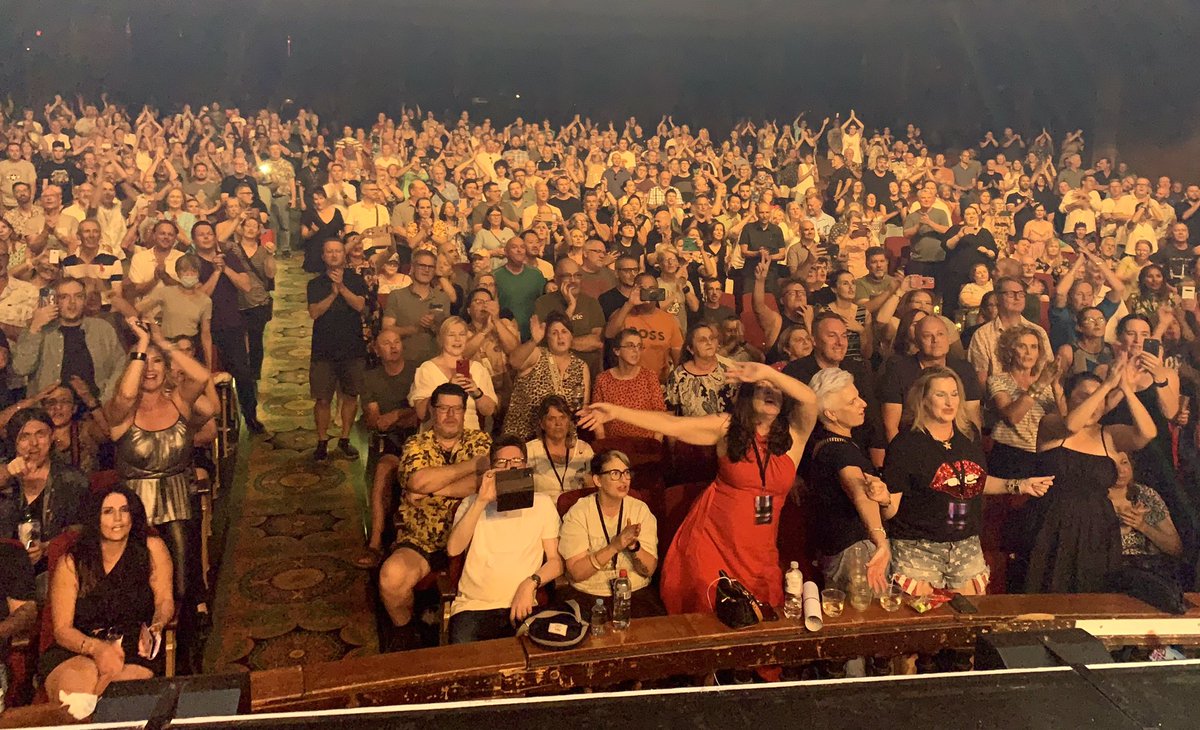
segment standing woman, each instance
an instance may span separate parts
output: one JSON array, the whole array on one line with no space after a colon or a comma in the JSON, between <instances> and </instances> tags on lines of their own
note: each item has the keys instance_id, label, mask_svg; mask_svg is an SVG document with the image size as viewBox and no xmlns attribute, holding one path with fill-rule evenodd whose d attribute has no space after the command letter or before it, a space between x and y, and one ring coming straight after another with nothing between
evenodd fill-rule
<instances>
[{"instance_id":1,"label":"standing woman","mask_svg":"<svg viewBox=\"0 0 1200 730\"><path fill-rule=\"evenodd\" d=\"M1131 315L1142 315L1154 327L1158 321L1157 312L1160 307L1167 306L1177 310L1179 304L1178 299L1167 282L1163 268L1157 264L1151 263L1142 268L1137 276L1138 285L1137 290L1126 299L1126 307Z\"/></svg>"},{"instance_id":2,"label":"standing woman","mask_svg":"<svg viewBox=\"0 0 1200 730\"><path fill-rule=\"evenodd\" d=\"M1113 363L1104 381L1092 373L1081 373L1067 380L1068 415L1051 414L1042 421L1037 437L1043 468L1055 477L1057 483L1047 498L1038 504L1026 579L1026 592L1080 593L1105 591L1105 576L1120 566L1121 554L1120 523L1108 496L1109 488L1117 482L1118 473L1112 457L1116 453L1144 448L1157 434L1156 424L1133 390L1140 371L1138 363L1123 356ZM1107 400L1117 392L1128 402L1133 425L1101 425L1101 419Z\"/></svg>"},{"instance_id":3,"label":"standing woman","mask_svg":"<svg viewBox=\"0 0 1200 730\"><path fill-rule=\"evenodd\" d=\"M997 256L997 246L992 233L982 226L979 208L973 204L964 209L962 225L950 228L943 244L946 254L942 272L938 277L938 286L943 302L943 314L953 319L960 300L960 289L972 280L972 271L981 264L990 269Z\"/></svg>"},{"instance_id":4,"label":"standing woman","mask_svg":"<svg viewBox=\"0 0 1200 730\"><path fill-rule=\"evenodd\" d=\"M244 220L237 229L236 240L230 248L233 255L238 257L249 274L250 288L246 291L238 290L238 302L247 333L247 344L249 367L256 381L261 379L262 364L264 356L263 340L266 326L273 316L273 299L270 292L274 290L274 281L276 273L275 245L273 241L259 243L263 225L258 219L252 217Z\"/></svg>"},{"instance_id":5,"label":"standing woman","mask_svg":"<svg viewBox=\"0 0 1200 730\"><path fill-rule=\"evenodd\" d=\"M1121 389L1111 394L1101 421L1106 424L1137 424L1136 408L1139 403L1156 425L1145 447L1119 449L1131 453L1137 480L1151 487L1162 496L1174 520L1187 551L1195 550L1199 538L1196 507L1190 496L1180 488L1175 472L1170 422L1178 415L1180 408L1180 382L1178 372L1163 363L1162 354L1151 354L1143 348L1144 341L1152 336L1151 326L1146 316L1131 314L1121 319L1117 327L1117 342L1114 349L1118 360L1123 356L1138 370L1132 385L1132 399Z\"/></svg>"},{"instance_id":6,"label":"standing woman","mask_svg":"<svg viewBox=\"0 0 1200 730\"><path fill-rule=\"evenodd\" d=\"M661 596L669 614L713 611L712 585L722 570L743 583L762 602L775 606L783 604L783 578L776 544L780 511L794 482L797 466L816 419L815 397L808 386L761 363L746 363L733 366L729 372L731 380L741 383L734 413L685 418L652 411L639 411L605 403L595 403L580 412L580 425L588 428L615 420L639 425L690 444L717 447L719 469L715 480L695 503L676 534L662 566Z\"/></svg>"},{"instance_id":7,"label":"standing woman","mask_svg":"<svg viewBox=\"0 0 1200 730\"><path fill-rule=\"evenodd\" d=\"M49 595L54 644L41 655L38 667L51 703L59 701L61 692L99 696L112 681L147 679L163 672L166 651L162 650L152 657L152 644L175 612L171 591L173 572L171 557L162 539L148 535L147 516L140 500L129 489L119 486L85 498L82 510L82 533L55 571Z\"/></svg>"},{"instance_id":8,"label":"standing woman","mask_svg":"<svg viewBox=\"0 0 1200 730\"><path fill-rule=\"evenodd\" d=\"M664 388L664 397L667 408L677 416L692 417L725 413L732 411L737 388L726 379L726 364L730 361L722 361L717 354L719 343L715 327L702 322L689 330L685 339L686 360L671 370Z\"/></svg>"},{"instance_id":9,"label":"standing woman","mask_svg":"<svg viewBox=\"0 0 1200 730\"><path fill-rule=\"evenodd\" d=\"M996 355L1002 370L987 378L987 392L998 418L992 433L994 444L988 460L989 474L1003 478L1023 478L1038 474L1037 439L1039 424L1047 414L1065 415L1066 403L1058 377L1057 362L1051 358L1051 354L1042 352L1038 332L1029 326L1019 324L1002 332L996 347Z\"/></svg>"},{"instance_id":10,"label":"standing woman","mask_svg":"<svg viewBox=\"0 0 1200 730\"><path fill-rule=\"evenodd\" d=\"M505 261L505 243L515 235L511 229L504 225L502 210L497 206L492 206L486 210L483 227L475 234L470 250L472 254L481 253L490 258L490 268L494 269L504 265Z\"/></svg>"},{"instance_id":11,"label":"standing woman","mask_svg":"<svg viewBox=\"0 0 1200 730\"><path fill-rule=\"evenodd\" d=\"M551 312L543 325L535 315L531 322L531 339L517 347L509 356L510 366L517 371L513 393L503 426L503 433L527 440L535 435L534 415L537 406L547 395L558 394L565 398L573 413L589 403L589 389L590 379L588 365L571 351L573 336L568 319L562 312Z\"/></svg>"},{"instance_id":12,"label":"standing woman","mask_svg":"<svg viewBox=\"0 0 1200 730\"><path fill-rule=\"evenodd\" d=\"M197 530L199 511L194 503L193 441L197 431L215 414L217 406L204 393L211 374L205 367L176 348L156 330L153 339L132 317L126 321L137 339L117 389L105 408L116 450L116 469L124 484L141 500L148 520L165 540L175 562L174 587L183 607L180 631L186 635L194 616L196 604L204 601ZM168 364L176 366L184 376L168 391Z\"/></svg>"},{"instance_id":13,"label":"standing woman","mask_svg":"<svg viewBox=\"0 0 1200 730\"><path fill-rule=\"evenodd\" d=\"M322 258L322 243L329 238L340 238L346 226L340 209L330 201L322 188L318 187L312 191L309 204L301 217L301 230L304 254L303 270L310 274L319 274L324 272L325 268Z\"/></svg>"},{"instance_id":14,"label":"standing woman","mask_svg":"<svg viewBox=\"0 0 1200 730\"><path fill-rule=\"evenodd\" d=\"M662 388L657 374L639 365L643 350L642 337L637 329L627 328L620 332L615 341L616 365L597 376L592 391L592 401L609 403L636 410L665 411L665 405ZM593 431L597 438L641 438L661 440L661 435L636 425L615 421L597 426Z\"/></svg>"},{"instance_id":15,"label":"standing woman","mask_svg":"<svg viewBox=\"0 0 1200 730\"><path fill-rule=\"evenodd\" d=\"M871 359L874 351L874 346L872 333L874 329L872 316L863 305L859 304L856 299L856 279L849 270L840 270L833 275L832 288L835 295L834 301L822 308L838 315L846 323L848 342L845 358L855 362L863 362Z\"/></svg>"},{"instance_id":16,"label":"standing woman","mask_svg":"<svg viewBox=\"0 0 1200 730\"><path fill-rule=\"evenodd\" d=\"M926 595L941 587L967 595L985 594L990 574L979 539L984 494L1024 494L1041 497L1051 487L1053 476L1006 480L989 474L979 437L964 408L964 386L955 371L937 366L925 369L908 391L906 410L915 415L910 430L900 432L888 445L883 477L891 495L890 504L883 509L891 542L895 580L909 595Z\"/></svg>"}]
</instances>

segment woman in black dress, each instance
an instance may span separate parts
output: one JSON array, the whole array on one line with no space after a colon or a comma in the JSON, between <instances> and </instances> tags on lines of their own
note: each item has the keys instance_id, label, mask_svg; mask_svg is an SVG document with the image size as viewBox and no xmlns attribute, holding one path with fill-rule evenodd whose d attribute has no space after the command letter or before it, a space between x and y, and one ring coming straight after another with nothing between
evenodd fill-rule
<instances>
[{"instance_id":1,"label":"woman in black dress","mask_svg":"<svg viewBox=\"0 0 1200 730\"><path fill-rule=\"evenodd\" d=\"M341 211L329 200L322 188L315 188L311 194L308 207L302 214L301 227L304 255L303 270L311 274L320 274L326 270L322 257L322 249L324 241L331 238L340 238L346 226Z\"/></svg>"},{"instance_id":2,"label":"woman in black dress","mask_svg":"<svg viewBox=\"0 0 1200 730\"><path fill-rule=\"evenodd\" d=\"M942 247L947 251L942 274L938 277L939 291L942 297L943 315L953 320L959 305L959 293L963 286L971 281L972 271L977 264L984 264L990 269L996 258L997 247L992 233L983 227L979 209L973 205L963 209L963 223L948 230Z\"/></svg>"},{"instance_id":3,"label":"woman in black dress","mask_svg":"<svg viewBox=\"0 0 1200 730\"><path fill-rule=\"evenodd\" d=\"M1121 357L1111 366L1106 380L1089 373L1080 373L1066 381L1067 415L1047 414L1039 424L1038 443L1042 471L1054 475L1056 484L1036 506L1025 586L1029 593L1084 593L1104 591L1107 573L1120 567L1121 553L1120 523L1108 498L1108 489L1116 482L1117 472L1111 455L1123 451L1136 451L1147 445L1158 432L1153 420L1133 390L1139 371L1137 365ZM1133 425L1101 425L1100 418L1110 394L1119 393L1129 402Z\"/></svg>"},{"instance_id":4,"label":"woman in black dress","mask_svg":"<svg viewBox=\"0 0 1200 730\"><path fill-rule=\"evenodd\" d=\"M161 633L174 611L172 587L173 566L167 547L161 538L149 536L146 514L140 499L121 485L87 498L83 511L83 530L75 544L54 569L49 596L54 644L40 655L39 670L52 703L58 701L61 692L100 695L111 681L146 679L163 672L165 652L159 645Z\"/></svg>"}]
</instances>

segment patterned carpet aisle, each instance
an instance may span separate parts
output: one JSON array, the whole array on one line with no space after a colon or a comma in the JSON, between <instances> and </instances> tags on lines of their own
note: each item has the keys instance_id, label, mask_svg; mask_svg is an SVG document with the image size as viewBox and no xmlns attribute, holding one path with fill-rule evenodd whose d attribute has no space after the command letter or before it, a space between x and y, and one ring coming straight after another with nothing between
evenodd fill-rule
<instances>
[{"instance_id":1,"label":"patterned carpet aisle","mask_svg":"<svg viewBox=\"0 0 1200 730\"><path fill-rule=\"evenodd\" d=\"M275 316L267 331L266 356L260 388L260 415L270 435L251 438L244 430L234 486L229 495L229 527L214 605L214 626L203 663L207 672L265 669L325 661L377 652L377 639L372 609L368 600L367 572L355 568L351 561L362 544L363 460L314 463L311 456L315 441L308 388L308 366L311 326L306 310L305 287L308 279L296 257L281 263L277 281Z\"/></svg>"}]
</instances>

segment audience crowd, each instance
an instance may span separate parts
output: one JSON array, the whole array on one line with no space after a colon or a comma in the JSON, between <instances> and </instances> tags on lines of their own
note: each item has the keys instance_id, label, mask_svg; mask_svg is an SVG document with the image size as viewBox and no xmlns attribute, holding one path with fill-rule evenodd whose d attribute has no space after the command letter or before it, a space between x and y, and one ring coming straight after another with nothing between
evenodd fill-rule
<instances>
[{"instance_id":1,"label":"audience crowd","mask_svg":"<svg viewBox=\"0 0 1200 730\"><path fill-rule=\"evenodd\" d=\"M288 266L308 272L315 460L361 458L352 440L361 409L371 509L359 566L377 570L387 649L417 647L423 640L417 597L434 572L458 577L449 630L452 642L505 636L548 597L609 598L619 570L630 576L634 615L711 610L711 583L725 569L766 603L783 604L779 543L803 541L831 588L866 579L874 590L1080 592L1107 591L1116 572L1175 587L1192 586L1199 546L1197 431L1190 417L1199 383L1196 291L1200 273L1200 187L1088 153L1082 133L989 134L967 149L929 149L918 127L869 129L858 117L739 124L724 137L664 117L653 125L625 122L440 119L415 107L362 128L330 124L304 108L291 117L212 104L169 112L57 97L42 109L4 110L0 191L0 424L5 430L0 478L0 538L21 541L4 549L0 642L27 628L33 600L52 611L53 645L42 657L48 686L84 692L157 670L152 638L177 614L183 643L201 635L209 601L198 555L197 497L205 488L219 381L231 381L248 432L262 434L257 394L277 272ZM713 467L685 519L661 540L647 450L691 455ZM532 507L498 511L498 474L527 467L534 474ZM981 541L986 507L1002 518L1005 587ZM791 499L804 511L802 535L780 535L781 514ZM80 536L52 563L46 547L76 526ZM102 471L115 471L120 486L88 489Z\"/></svg>"}]
</instances>

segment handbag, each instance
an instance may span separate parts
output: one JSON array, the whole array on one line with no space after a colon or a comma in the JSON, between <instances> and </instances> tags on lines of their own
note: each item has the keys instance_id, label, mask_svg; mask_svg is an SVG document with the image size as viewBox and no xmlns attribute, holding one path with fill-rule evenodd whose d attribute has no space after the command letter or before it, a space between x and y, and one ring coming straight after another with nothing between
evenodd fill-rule
<instances>
[{"instance_id":1,"label":"handbag","mask_svg":"<svg viewBox=\"0 0 1200 730\"><path fill-rule=\"evenodd\" d=\"M583 642L588 635L589 623L583 620L578 602L568 599L562 607L542 610L528 617L517 630L516 636L526 636L539 647L558 650L574 647Z\"/></svg>"},{"instance_id":2,"label":"handbag","mask_svg":"<svg viewBox=\"0 0 1200 730\"><path fill-rule=\"evenodd\" d=\"M716 603L714 610L719 620L731 629L738 629L778 618L774 610L760 601L738 580L730 576L722 569L716 581Z\"/></svg>"}]
</instances>

